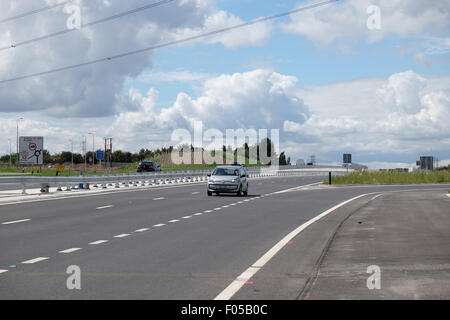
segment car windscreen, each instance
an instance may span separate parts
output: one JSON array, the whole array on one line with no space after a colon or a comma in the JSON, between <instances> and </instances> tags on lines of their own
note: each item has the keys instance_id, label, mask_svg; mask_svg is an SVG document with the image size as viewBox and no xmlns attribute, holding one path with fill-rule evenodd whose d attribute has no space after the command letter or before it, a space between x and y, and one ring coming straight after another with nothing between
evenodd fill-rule
<instances>
[{"instance_id":1,"label":"car windscreen","mask_svg":"<svg viewBox=\"0 0 450 320\"><path fill-rule=\"evenodd\" d=\"M229 168L216 168L213 173L214 176L239 176L239 169Z\"/></svg>"}]
</instances>

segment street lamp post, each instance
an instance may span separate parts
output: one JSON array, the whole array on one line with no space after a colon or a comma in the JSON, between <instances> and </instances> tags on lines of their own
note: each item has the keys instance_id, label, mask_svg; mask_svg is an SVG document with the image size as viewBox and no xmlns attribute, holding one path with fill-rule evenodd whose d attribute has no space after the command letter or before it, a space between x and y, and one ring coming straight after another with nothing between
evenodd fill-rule
<instances>
[{"instance_id":1,"label":"street lamp post","mask_svg":"<svg viewBox=\"0 0 450 320\"><path fill-rule=\"evenodd\" d=\"M10 158L10 162L9 164L11 168L12 166L12 162L11 147L11 139L8 139L9 143L9 152Z\"/></svg>"},{"instance_id":2,"label":"street lamp post","mask_svg":"<svg viewBox=\"0 0 450 320\"><path fill-rule=\"evenodd\" d=\"M92 135L92 142L93 147L92 152L93 150L92 157L92 161L93 159L92 165L94 169L95 163L95 132L90 132L92 133L87 133L91 135Z\"/></svg>"},{"instance_id":3,"label":"street lamp post","mask_svg":"<svg viewBox=\"0 0 450 320\"><path fill-rule=\"evenodd\" d=\"M17 159L20 160L19 151L19 121L24 119L21 116L21 118L18 118L17 121L17 127L16 125L17 131L16 130L17 134L17 145L16 143L17 149L17 154L19 158Z\"/></svg>"},{"instance_id":4,"label":"street lamp post","mask_svg":"<svg viewBox=\"0 0 450 320\"><path fill-rule=\"evenodd\" d=\"M85 159L84 170L86 173L87 163L87 153L86 142L86 138L83 134L83 142L82 142L84 157Z\"/></svg>"},{"instance_id":5,"label":"street lamp post","mask_svg":"<svg viewBox=\"0 0 450 320\"><path fill-rule=\"evenodd\" d=\"M69 176L71 176L71 171L72 169L73 171L73 141L72 139L68 140L71 142L71 170L70 170L69 171Z\"/></svg>"}]
</instances>

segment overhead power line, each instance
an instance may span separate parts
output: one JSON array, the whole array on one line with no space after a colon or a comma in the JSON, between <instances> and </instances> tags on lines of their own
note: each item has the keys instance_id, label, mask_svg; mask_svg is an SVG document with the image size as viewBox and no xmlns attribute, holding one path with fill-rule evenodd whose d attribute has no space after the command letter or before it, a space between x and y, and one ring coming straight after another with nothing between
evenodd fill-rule
<instances>
[{"instance_id":1,"label":"overhead power line","mask_svg":"<svg viewBox=\"0 0 450 320\"><path fill-rule=\"evenodd\" d=\"M89 27L109 21L120 18L125 16L156 7L176 1L177 0L164 0L154 3L141 7L121 13L88 23L80 25L80 29ZM53 33L42 36L28 40L23 41L12 44L10 46L0 47L0 52L8 49L16 48L23 45L28 44L39 41L58 36L79 30L77 29L67 29L66 29Z\"/></svg>"},{"instance_id":2,"label":"overhead power line","mask_svg":"<svg viewBox=\"0 0 450 320\"><path fill-rule=\"evenodd\" d=\"M58 7L62 6L68 3L74 1L72 0L68 0L57 4L48 6L38 9L34 10L24 13L14 16L6 18L0 20L0 24L6 22L18 19L24 17L32 15L45 11Z\"/></svg>"},{"instance_id":3,"label":"overhead power line","mask_svg":"<svg viewBox=\"0 0 450 320\"><path fill-rule=\"evenodd\" d=\"M129 56L162 48L180 44L198 39L215 35L229 31L275 19L308 10L340 1L341 0L330 0L328 1L322 2L306 6L271 16L261 18L248 22L217 30L200 34L182 39L159 44L137 50L127 52L120 54L102 58L68 66L30 74L4 80L0 80L0 84L21 80L25 79L59 72L108 61Z\"/></svg>"}]
</instances>

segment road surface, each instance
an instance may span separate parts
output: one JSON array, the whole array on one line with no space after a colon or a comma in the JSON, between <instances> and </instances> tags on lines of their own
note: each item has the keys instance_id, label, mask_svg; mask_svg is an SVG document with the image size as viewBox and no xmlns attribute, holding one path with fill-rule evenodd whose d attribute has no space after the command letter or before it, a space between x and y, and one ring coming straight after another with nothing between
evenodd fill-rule
<instances>
[{"instance_id":1,"label":"road surface","mask_svg":"<svg viewBox=\"0 0 450 320\"><path fill-rule=\"evenodd\" d=\"M0 299L180 299L185 300L214 299L221 293L240 275L294 229L332 207L361 194L374 193L360 198L336 210L314 224L298 235L230 298L237 299L300 299L308 281L314 274L317 263L339 225L352 213L372 201L383 201L372 198L381 192L387 198L390 191L418 189L433 189L439 194L444 194L444 188L450 189L449 185L337 187L319 187L309 185L322 181L317 177L277 177L251 180L249 197L223 196L207 197L204 185L176 186L87 196L0 206ZM69 276L66 272L67 268L74 265L81 269L81 290L68 290L66 283ZM321 277L314 278L320 291L309 290L306 298L321 298L320 288L327 285ZM449 238L444 236L423 245L441 247ZM350 237L345 244L354 245L354 239ZM373 224L387 223L381 218L380 222L374 218ZM448 224L443 227L448 235ZM335 298L346 297L336 293ZM306 187L288 190L300 186Z\"/></svg>"}]
</instances>

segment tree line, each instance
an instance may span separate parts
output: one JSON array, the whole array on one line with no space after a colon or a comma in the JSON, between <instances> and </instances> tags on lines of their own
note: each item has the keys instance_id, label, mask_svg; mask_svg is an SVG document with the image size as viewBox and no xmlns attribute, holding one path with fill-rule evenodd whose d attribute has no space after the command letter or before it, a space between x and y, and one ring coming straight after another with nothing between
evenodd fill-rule
<instances>
[{"instance_id":1,"label":"tree line","mask_svg":"<svg viewBox=\"0 0 450 320\"><path fill-rule=\"evenodd\" d=\"M134 163L146 160L151 160L156 161L163 158L171 158L164 155L169 155L174 151L183 153L183 150L190 150L191 152L204 151L204 148L195 148L191 145L189 146L180 146L175 148L171 146L167 148L164 147L153 150L143 148L138 152L133 153L120 150L112 152L112 161L123 163ZM233 149L229 146L223 146L221 150L214 150L210 152L213 157L217 152L221 152L225 161L232 156L236 161L237 155L245 154L245 158L246 164L249 160L251 155L256 155L257 162L261 161L260 152L260 145L267 146L267 156L278 159L280 165L289 165L291 161L290 157L286 157L285 152L281 152L279 156L274 152L274 146L270 139L266 138L261 141L262 142L250 147L246 142L242 147ZM43 150L43 160L44 164L63 164L72 162L72 152L66 151L52 154L47 150ZM82 164L91 160L94 154L91 150L84 155L77 153L73 153L73 164ZM10 159L10 155L5 155L0 158L0 163L9 163ZM11 155L13 165L18 163L18 154L16 153ZM97 159L95 163L99 162Z\"/></svg>"}]
</instances>

